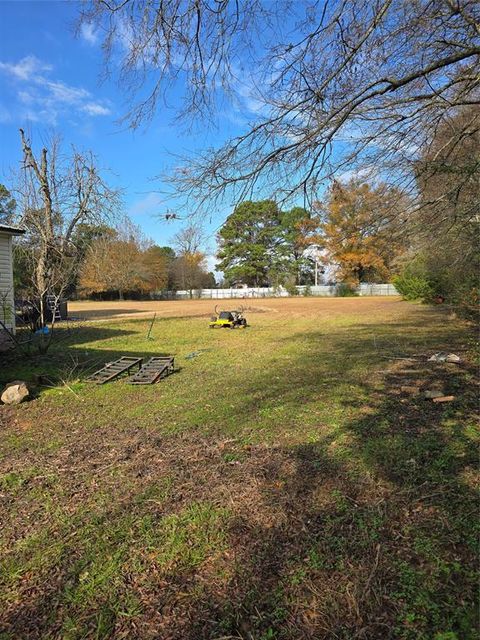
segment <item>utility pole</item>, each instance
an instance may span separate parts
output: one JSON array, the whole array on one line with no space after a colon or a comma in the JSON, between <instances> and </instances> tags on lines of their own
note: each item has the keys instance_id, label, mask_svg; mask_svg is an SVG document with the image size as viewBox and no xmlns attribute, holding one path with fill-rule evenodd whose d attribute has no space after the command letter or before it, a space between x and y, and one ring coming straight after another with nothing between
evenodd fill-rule
<instances>
[{"instance_id":1,"label":"utility pole","mask_svg":"<svg viewBox=\"0 0 480 640\"><path fill-rule=\"evenodd\" d=\"M310 261L314 261L314 279L315 287L318 287L319 273L322 274L326 271L325 270L320 263L321 252L319 245L311 244L305 251L303 255L309 259ZM321 265L319 269L319 264Z\"/></svg>"},{"instance_id":2,"label":"utility pole","mask_svg":"<svg viewBox=\"0 0 480 640\"><path fill-rule=\"evenodd\" d=\"M319 260L319 246L317 245L311 245L311 249L313 249L313 258L315 263L314 276L315 287L318 286Z\"/></svg>"}]
</instances>

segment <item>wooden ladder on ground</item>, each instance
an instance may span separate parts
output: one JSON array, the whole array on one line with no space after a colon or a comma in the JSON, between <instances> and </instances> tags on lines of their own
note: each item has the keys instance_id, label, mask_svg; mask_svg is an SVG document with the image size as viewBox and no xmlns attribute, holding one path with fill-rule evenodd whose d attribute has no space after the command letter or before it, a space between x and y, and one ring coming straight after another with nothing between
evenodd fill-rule
<instances>
[{"instance_id":1,"label":"wooden ladder on ground","mask_svg":"<svg viewBox=\"0 0 480 640\"><path fill-rule=\"evenodd\" d=\"M167 376L174 371L174 356L162 356L160 357L152 357L143 365L137 373L128 380L128 384L153 384L159 381L163 377Z\"/></svg>"},{"instance_id":2,"label":"wooden ladder on ground","mask_svg":"<svg viewBox=\"0 0 480 640\"><path fill-rule=\"evenodd\" d=\"M102 384L114 380L124 373L130 373L131 369L137 365L141 371L143 359L139 357L130 357L124 356L113 362L108 363L103 367L92 374L85 380L88 382L92 382L98 384Z\"/></svg>"}]
</instances>

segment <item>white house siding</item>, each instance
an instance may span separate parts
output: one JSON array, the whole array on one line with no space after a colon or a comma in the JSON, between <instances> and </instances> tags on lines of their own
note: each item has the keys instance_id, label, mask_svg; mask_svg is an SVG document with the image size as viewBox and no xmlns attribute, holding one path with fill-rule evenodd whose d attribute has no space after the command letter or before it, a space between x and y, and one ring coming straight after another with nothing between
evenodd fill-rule
<instances>
[{"instance_id":1,"label":"white house siding","mask_svg":"<svg viewBox=\"0 0 480 640\"><path fill-rule=\"evenodd\" d=\"M8 329L15 330L14 311L13 275L12 252L12 235L0 232L0 319Z\"/></svg>"}]
</instances>

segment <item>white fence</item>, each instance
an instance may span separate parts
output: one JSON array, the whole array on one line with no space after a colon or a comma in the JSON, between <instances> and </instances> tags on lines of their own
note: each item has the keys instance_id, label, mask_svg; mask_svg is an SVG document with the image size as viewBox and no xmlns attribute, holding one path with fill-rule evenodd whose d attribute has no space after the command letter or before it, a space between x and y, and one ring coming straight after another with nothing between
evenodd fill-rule
<instances>
[{"instance_id":1,"label":"white fence","mask_svg":"<svg viewBox=\"0 0 480 640\"><path fill-rule=\"evenodd\" d=\"M396 296L400 295L396 289L393 284L370 284L362 283L358 288L359 296Z\"/></svg>"},{"instance_id":2,"label":"white fence","mask_svg":"<svg viewBox=\"0 0 480 640\"><path fill-rule=\"evenodd\" d=\"M170 299L228 299L232 298L247 299L251 299L273 297L289 297L290 295L284 287L251 287L249 288L232 288L195 290L191 292L186 290L153 293L153 297L159 299L165 298ZM399 295L393 284L363 284L356 288L359 296L394 296ZM309 287L308 295L322 297L333 297L338 295L338 285L321 285ZM300 296L305 295L307 287L303 286L296 286L297 291Z\"/></svg>"}]
</instances>

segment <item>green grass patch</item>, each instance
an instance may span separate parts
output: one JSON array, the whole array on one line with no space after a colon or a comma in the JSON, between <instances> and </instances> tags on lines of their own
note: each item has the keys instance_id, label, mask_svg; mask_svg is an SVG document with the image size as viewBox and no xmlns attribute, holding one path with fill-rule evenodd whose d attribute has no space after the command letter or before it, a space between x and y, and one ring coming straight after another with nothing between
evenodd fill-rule
<instances>
[{"instance_id":1,"label":"green grass patch","mask_svg":"<svg viewBox=\"0 0 480 640\"><path fill-rule=\"evenodd\" d=\"M308 298L299 312L246 313L251 326L245 331L208 331L207 318L165 318L155 324L154 340L146 340L149 319L90 323L61 329L48 355L7 361L1 375L7 380L23 377L34 386L35 400L4 411L0 465L0 620L6 638L69 638L161 637L182 638L250 637L260 639L388 637L404 640L474 640L478 626L476 581L478 484L477 376L471 359L472 329L439 310L392 300L374 301L356 299L320 301ZM93 369L122 355L148 355L175 354L177 372L156 385L136 388L121 380L100 387L84 382ZM422 391L435 383L456 399L439 406L423 398ZM461 354L461 365L430 364L427 356L443 349ZM419 393L401 391L416 384Z\"/></svg>"}]
</instances>

